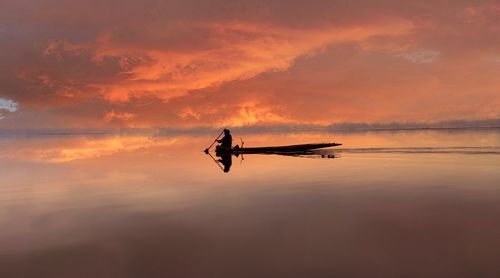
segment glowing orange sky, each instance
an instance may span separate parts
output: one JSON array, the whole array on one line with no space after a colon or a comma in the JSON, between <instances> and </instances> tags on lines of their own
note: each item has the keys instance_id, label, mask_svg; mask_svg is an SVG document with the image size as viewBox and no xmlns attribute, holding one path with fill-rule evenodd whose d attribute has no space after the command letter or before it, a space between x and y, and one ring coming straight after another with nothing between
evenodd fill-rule
<instances>
[{"instance_id":1,"label":"glowing orange sky","mask_svg":"<svg viewBox=\"0 0 500 278\"><path fill-rule=\"evenodd\" d=\"M301 1L268 0L210 1L206 0L128 1L94 0L84 1L43 0L39 1L3 0L0 4L0 127L109 127L200 126L233 126L257 124L325 124L343 122L439 121L452 119L467 120L500 118L500 3L493 1L426 0L413 2L390 0L335 1L331 0Z\"/></svg>"}]
</instances>

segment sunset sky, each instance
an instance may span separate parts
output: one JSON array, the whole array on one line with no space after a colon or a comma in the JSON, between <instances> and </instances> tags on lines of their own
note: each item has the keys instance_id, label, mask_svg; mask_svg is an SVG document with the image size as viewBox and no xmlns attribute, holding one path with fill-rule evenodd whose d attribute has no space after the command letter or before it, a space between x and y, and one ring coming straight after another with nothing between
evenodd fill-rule
<instances>
[{"instance_id":1,"label":"sunset sky","mask_svg":"<svg viewBox=\"0 0 500 278\"><path fill-rule=\"evenodd\" d=\"M280 124L326 124L348 122L384 123L391 122L432 122L448 120L500 119L500 1L425 0L417 1L383 0L302 0L147 0L139 1L119 0L0 0L0 128L123 127L163 127L230 126Z\"/></svg>"}]
</instances>

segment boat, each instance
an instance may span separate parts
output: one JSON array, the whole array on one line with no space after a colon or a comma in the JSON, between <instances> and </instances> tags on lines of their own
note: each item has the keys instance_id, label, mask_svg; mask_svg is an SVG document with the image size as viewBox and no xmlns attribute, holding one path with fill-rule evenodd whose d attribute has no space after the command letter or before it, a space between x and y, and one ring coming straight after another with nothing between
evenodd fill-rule
<instances>
[{"instance_id":1,"label":"boat","mask_svg":"<svg viewBox=\"0 0 500 278\"><path fill-rule=\"evenodd\" d=\"M282 146L260 147L252 147L248 148L246 147L240 147L237 145L231 149L225 148L218 146L216 148L216 154L217 156L232 154L236 155L243 154L287 154L302 153L307 152L313 150L325 148L339 146L343 144L337 143L315 143L313 144L305 144Z\"/></svg>"}]
</instances>

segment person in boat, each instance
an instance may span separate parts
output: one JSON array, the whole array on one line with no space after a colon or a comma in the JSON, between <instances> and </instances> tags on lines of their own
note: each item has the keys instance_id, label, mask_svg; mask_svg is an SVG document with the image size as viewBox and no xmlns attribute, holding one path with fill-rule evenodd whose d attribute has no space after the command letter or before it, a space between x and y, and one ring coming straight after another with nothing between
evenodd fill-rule
<instances>
[{"instance_id":1,"label":"person in boat","mask_svg":"<svg viewBox=\"0 0 500 278\"><path fill-rule=\"evenodd\" d=\"M220 143L220 147L226 149L230 150L232 147L232 137L229 130L228 129L224 129L224 137L216 142Z\"/></svg>"}]
</instances>

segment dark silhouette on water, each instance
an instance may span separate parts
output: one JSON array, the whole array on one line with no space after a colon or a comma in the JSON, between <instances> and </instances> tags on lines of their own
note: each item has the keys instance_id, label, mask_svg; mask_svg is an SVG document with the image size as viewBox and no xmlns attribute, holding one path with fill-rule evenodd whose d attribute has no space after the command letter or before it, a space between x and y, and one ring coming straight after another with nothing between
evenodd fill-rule
<instances>
[{"instance_id":1,"label":"dark silhouette on water","mask_svg":"<svg viewBox=\"0 0 500 278\"><path fill-rule=\"evenodd\" d=\"M236 155L241 154L284 154L303 153L308 151L330 147L338 146L343 145L338 143L322 143L304 144L283 146L261 147L243 147L243 141L241 147L237 145L233 147L232 144L232 137L228 129L224 129L223 131L208 148L203 151L208 154L209 150L215 142L222 143L217 146L215 151L217 156L220 156L227 153ZM224 132L224 137L219 140L219 138L222 134Z\"/></svg>"},{"instance_id":2,"label":"dark silhouette on water","mask_svg":"<svg viewBox=\"0 0 500 278\"><path fill-rule=\"evenodd\" d=\"M306 144L283 146L261 147L253 147L249 148L245 147L240 147L237 145L230 149L222 148L218 146L216 149L216 155L227 153L231 153L235 155L242 154L289 154L287 155L296 154L303 154L313 150L321 149L329 147L339 146L343 144L335 143L316 143L314 144Z\"/></svg>"},{"instance_id":3,"label":"dark silhouette on water","mask_svg":"<svg viewBox=\"0 0 500 278\"><path fill-rule=\"evenodd\" d=\"M207 153L218 166L222 171L226 173L229 172L232 165L232 154L226 154L218 156L217 156L219 159L214 158L209 152Z\"/></svg>"},{"instance_id":4,"label":"dark silhouette on water","mask_svg":"<svg viewBox=\"0 0 500 278\"><path fill-rule=\"evenodd\" d=\"M217 142L220 137L224 132L223 130L211 144L211 145L203 151L207 154L209 154L209 149Z\"/></svg>"},{"instance_id":5,"label":"dark silhouette on water","mask_svg":"<svg viewBox=\"0 0 500 278\"><path fill-rule=\"evenodd\" d=\"M232 148L232 135L230 134L230 130L226 129L223 130L224 136L222 139L216 141L221 144L216 147L218 150L223 149L228 151L221 154L216 154L216 155L221 158L217 161L220 162L223 166L223 171L226 173L230 171L230 168L232 164L232 155L230 151Z\"/></svg>"},{"instance_id":6,"label":"dark silhouette on water","mask_svg":"<svg viewBox=\"0 0 500 278\"><path fill-rule=\"evenodd\" d=\"M224 167L223 166L223 170L225 173L229 172L232 165L232 155L230 154L223 154L225 155L221 155L219 160L218 160Z\"/></svg>"},{"instance_id":7,"label":"dark silhouette on water","mask_svg":"<svg viewBox=\"0 0 500 278\"><path fill-rule=\"evenodd\" d=\"M231 154L232 146L232 137L228 129L224 129L217 137L208 148L205 149L204 152L209 155L213 160L225 173L229 172L232 165L232 152ZM216 147L217 150L223 149L226 152L220 153L216 152L216 156L221 159L216 159L210 154L209 149L217 142L221 144ZM219 139L222 134L225 136L221 139Z\"/></svg>"},{"instance_id":8,"label":"dark silhouette on water","mask_svg":"<svg viewBox=\"0 0 500 278\"><path fill-rule=\"evenodd\" d=\"M232 148L232 137L229 130L228 129L224 129L217 137L212 143L209 147L204 150L205 153L208 154L210 149L216 142L221 143L217 148L223 148L229 150L233 149ZM224 137L223 138L219 140L220 136L222 136L223 133L224 135Z\"/></svg>"},{"instance_id":9,"label":"dark silhouette on water","mask_svg":"<svg viewBox=\"0 0 500 278\"><path fill-rule=\"evenodd\" d=\"M229 130L227 129L225 129L223 130L224 136L222 139L216 141L219 143L222 143L219 145L221 149L222 148L229 150L232 148L232 137Z\"/></svg>"},{"instance_id":10,"label":"dark silhouette on water","mask_svg":"<svg viewBox=\"0 0 500 278\"><path fill-rule=\"evenodd\" d=\"M317 150L329 147L339 146L343 144L335 143L324 143L306 144L282 146L264 147L255 147L249 148L243 147L243 140L241 147L237 145L233 147L232 144L232 137L230 132L228 129L224 129L209 147L203 151L210 155L216 164L225 172L229 172L232 165L232 155L238 157L245 154L273 154L277 155L301 157L320 158L336 158L336 154L330 153L318 152ZM215 155L220 159L216 159L208 152L215 142L221 143L217 145L215 151ZM223 138L219 139L222 134L224 134Z\"/></svg>"}]
</instances>

